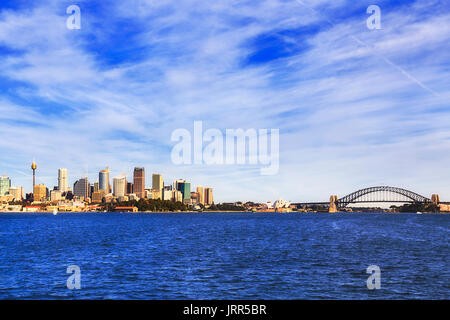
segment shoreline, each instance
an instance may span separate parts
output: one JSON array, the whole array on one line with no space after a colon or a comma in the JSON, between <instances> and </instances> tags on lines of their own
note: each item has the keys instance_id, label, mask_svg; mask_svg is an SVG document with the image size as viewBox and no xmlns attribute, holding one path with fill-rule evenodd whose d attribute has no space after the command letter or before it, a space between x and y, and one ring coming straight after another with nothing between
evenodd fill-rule
<instances>
[{"instance_id":1,"label":"shoreline","mask_svg":"<svg viewBox=\"0 0 450 320\"><path fill-rule=\"evenodd\" d=\"M97 214L101 213L106 214L115 213L124 214L128 213L132 214L149 213L155 213L159 214L168 213L188 213L192 214L199 213L197 214L208 213L231 213L264 214L276 214L280 215L287 214L332 214L344 214L348 215L361 213L370 214L410 214L421 215L416 212L392 212L370 211L336 212L332 213L326 212L306 212L296 211L286 212L266 211L262 212L244 211L230 211L216 210L214 211L147 211L131 212L109 211L106 212L102 211L57 211L58 214L70 213L77 214L86 214L88 213ZM53 214L53 212L47 211L23 212L25 211L0 211L0 214L5 213L10 213L19 214L23 213L30 214ZM450 212L422 212L422 214L450 214Z\"/></svg>"}]
</instances>

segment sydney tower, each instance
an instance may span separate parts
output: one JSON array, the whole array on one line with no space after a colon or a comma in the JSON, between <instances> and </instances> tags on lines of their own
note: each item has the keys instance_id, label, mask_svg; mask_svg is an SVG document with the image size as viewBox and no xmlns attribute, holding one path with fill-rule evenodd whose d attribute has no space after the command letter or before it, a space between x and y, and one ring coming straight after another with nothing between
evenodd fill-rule
<instances>
[{"instance_id":1,"label":"sydney tower","mask_svg":"<svg viewBox=\"0 0 450 320\"><path fill-rule=\"evenodd\" d=\"M34 191L35 181L35 171L37 167L36 162L35 164L34 160L31 166L32 171L33 169L33 189Z\"/></svg>"}]
</instances>

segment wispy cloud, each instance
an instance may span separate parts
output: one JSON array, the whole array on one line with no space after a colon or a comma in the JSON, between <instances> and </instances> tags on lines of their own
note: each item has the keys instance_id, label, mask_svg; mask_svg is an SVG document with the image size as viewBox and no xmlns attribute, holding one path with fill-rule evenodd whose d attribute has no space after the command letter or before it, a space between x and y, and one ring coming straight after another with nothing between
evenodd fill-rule
<instances>
[{"instance_id":1,"label":"wispy cloud","mask_svg":"<svg viewBox=\"0 0 450 320\"><path fill-rule=\"evenodd\" d=\"M50 186L56 185L56 169L67 166L72 181L88 171L93 182L98 170L109 164L114 174L132 170L135 165L145 165L148 173L161 172L167 182L183 176L196 184L214 186L217 200L271 200L280 196L293 201L327 199L330 194L344 194L369 185L388 184L407 187L424 194L440 193L442 198L450 198L449 171L444 169L450 159L449 52L450 9L438 1L419 1L396 6L381 1L382 30L367 30L365 4L356 6L349 1L333 1L333 7L323 1L302 1L308 8L295 1L217 1L201 3L190 1L81 1L82 30L67 30L65 8L73 3L62 1L37 1L19 8L0 8L0 148L4 151L0 157L0 172L11 175L14 184L23 185L30 191L29 179L22 174L34 157L38 163L40 180ZM206 127L224 128L280 128L280 174L271 177L260 176L258 170L249 166L175 166L170 162L171 132L178 127L192 130L193 120L202 120Z\"/></svg>"}]
</instances>

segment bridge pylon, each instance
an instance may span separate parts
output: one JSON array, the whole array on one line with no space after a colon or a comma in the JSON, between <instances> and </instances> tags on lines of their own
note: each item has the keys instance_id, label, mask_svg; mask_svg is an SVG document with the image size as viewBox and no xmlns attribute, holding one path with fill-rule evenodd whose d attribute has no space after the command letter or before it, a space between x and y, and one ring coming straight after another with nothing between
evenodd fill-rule
<instances>
[{"instance_id":1,"label":"bridge pylon","mask_svg":"<svg viewBox=\"0 0 450 320\"><path fill-rule=\"evenodd\" d=\"M334 213L338 212L337 203L338 199L337 195L331 195L330 198L330 200L329 213Z\"/></svg>"},{"instance_id":2,"label":"bridge pylon","mask_svg":"<svg viewBox=\"0 0 450 320\"><path fill-rule=\"evenodd\" d=\"M438 194L432 194L431 198L431 202L434 204L438 205L440 201L439 196Z\"/></svg>"}]
</instances>

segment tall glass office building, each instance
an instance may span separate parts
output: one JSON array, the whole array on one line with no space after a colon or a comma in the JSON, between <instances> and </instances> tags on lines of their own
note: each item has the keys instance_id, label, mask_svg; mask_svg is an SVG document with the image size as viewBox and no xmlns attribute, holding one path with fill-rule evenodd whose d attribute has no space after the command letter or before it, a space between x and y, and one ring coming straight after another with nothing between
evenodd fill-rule
<instances>
[{"instance_id":1,"label":"tall glass office building","mask_svg":"<svg viewBox=\"0 0 450 320\"><path fill-rule=\"evenodd\" d=\"M136 195L137 197L141 198L145 198L145 169L142 167L136 167L134 168L133 179L133 191Z\"/></svg>"},{"instance_id":2,"label":"tall glass office building","mask_svg":"<svg viewBox=\"0 0 450 320\"><path fill-rule=\"evenodd\" d=\"M183 200L192 198L191 197L191 183L187 182L181 182L177 184L177 189L181 192L183 196Z\"/></svg>"},{"instance_id":3,"label":"tall glass office building","mask_svg":"<svg viewBox=\"0 0 450 320\"><path fill-rule=\"evenodd\" d=\"M5 175L4 175L0 177L0 196L3 196L9 194L9 190L11 186L11 181L9 177Z\"/></svg>"},{"instance_id":4,"label":"tall glass office building","mask_svg":"<svg viewBox=\"0 0 450 320\"><path fill-rule=\"evenodd\" d=\"M107 168L105 169L100 171L99 174L99 190L105 191L106 193L110 193L109 174L109 168Z\"/></svg>"}]
</instances>

